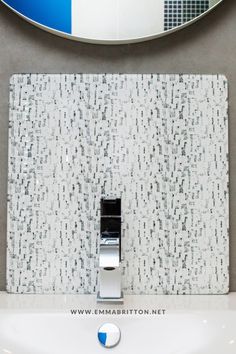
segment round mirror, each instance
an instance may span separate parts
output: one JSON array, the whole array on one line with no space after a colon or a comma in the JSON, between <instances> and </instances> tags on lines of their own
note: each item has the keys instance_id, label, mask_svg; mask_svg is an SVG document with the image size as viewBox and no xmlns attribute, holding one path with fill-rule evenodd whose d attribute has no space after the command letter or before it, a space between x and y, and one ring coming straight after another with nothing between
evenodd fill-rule
<instances>
[{"instance_id":1,"label":"round mirror","mask_svg":"<svg viewBox=\"0 0 236 354\"><path fill-rule=\"evenodd\" d=\"M130 43L142 41L162 36L182 28L198 19L215 7L224 0L42 0L38 1L34 0L0 0L18 14L37 26L61 36L67 37L76 40L95 43L112 44Z\"/></svg>"}]
</instances>

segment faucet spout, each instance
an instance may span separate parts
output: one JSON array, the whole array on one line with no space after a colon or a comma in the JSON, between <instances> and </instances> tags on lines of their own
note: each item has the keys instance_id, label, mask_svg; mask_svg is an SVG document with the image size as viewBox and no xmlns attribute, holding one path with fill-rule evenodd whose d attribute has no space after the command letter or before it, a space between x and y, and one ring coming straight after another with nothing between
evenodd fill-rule
<instances>
[{"instance_id":1,"label":"faucet spout","mask_svg":"<svg viewBox=\"0 0 236 354\"><path fill-rule=\"evenodd\" d=\"M123 298L121 290L121 266L120 268L121 260L121 199L101 199L101 222L100 239L99 258L100 280L100 290L97 298L99 302L122 302Z\"/></svg>"}]
</instances>

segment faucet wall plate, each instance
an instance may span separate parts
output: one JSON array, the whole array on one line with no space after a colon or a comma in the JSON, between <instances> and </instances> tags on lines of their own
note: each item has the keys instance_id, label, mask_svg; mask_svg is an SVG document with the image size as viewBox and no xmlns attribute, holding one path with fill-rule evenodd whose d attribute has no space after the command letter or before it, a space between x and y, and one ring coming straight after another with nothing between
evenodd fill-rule
<instances>
[{"instance_id":1,"label":"faucet wall plate","mask_svg":"<svg viewBox=\"0 0 236 354\"><path fill-rule=\"evenodd\" d=\"M118 298L105 298L100 296L100 292L98 292L97 297L97 303L106 303L119 304L123 304L124 302L124 296L123 292L121 292L121 296Z\"/></svg>"}]
</instances>

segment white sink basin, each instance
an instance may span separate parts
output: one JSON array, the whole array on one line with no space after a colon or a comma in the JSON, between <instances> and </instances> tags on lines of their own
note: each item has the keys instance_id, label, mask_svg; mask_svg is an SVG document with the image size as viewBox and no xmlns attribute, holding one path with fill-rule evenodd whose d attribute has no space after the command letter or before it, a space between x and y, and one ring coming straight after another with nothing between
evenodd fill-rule
<instances>
[{"instance_id":1,"label":"white sink basin","mask_svg":"<svg viewBox=\"0 0 236 354\"><path fill-rule=\"evenodd\" d=\"M9 295L5 293L0 293L0 353L9 354L94 354L104 353L110 351L119 354L144 354L236 354L236 293L223 296L126 296L124 305L96 305L95 296L27 295ZM121 329L121 340L117 347L110 349L102 347L97 338L97 330L105 322L113 323ZM99 310L108 311L125 311L125 314L99 314ZM92 314L71 314L71 309L82 311L88 309ZM141 314L145 309L149 314ZM151 314L155 310L156 314Z\"/></svg>"}]
</instances>

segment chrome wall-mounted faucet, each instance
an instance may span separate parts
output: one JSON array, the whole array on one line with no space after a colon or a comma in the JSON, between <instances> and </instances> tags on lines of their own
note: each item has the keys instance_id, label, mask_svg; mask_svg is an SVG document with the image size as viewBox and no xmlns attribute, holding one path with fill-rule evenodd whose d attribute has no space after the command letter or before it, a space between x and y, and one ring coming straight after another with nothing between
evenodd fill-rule
<instances>
[{"instance_id":1,"label":"chrome wall-mounted faucet","mask_svg":"<svg viewBox=\"0 0 236 354\"><path fill-rule=\"evenodd\" d=\"M100 278L100 287L97 298L98 302L123 302L123 297L121 289L121 266L120 268L121 260L121 199L101 199L101 213L100 236L99 260Z\"/></svg>"}]
</instances>

